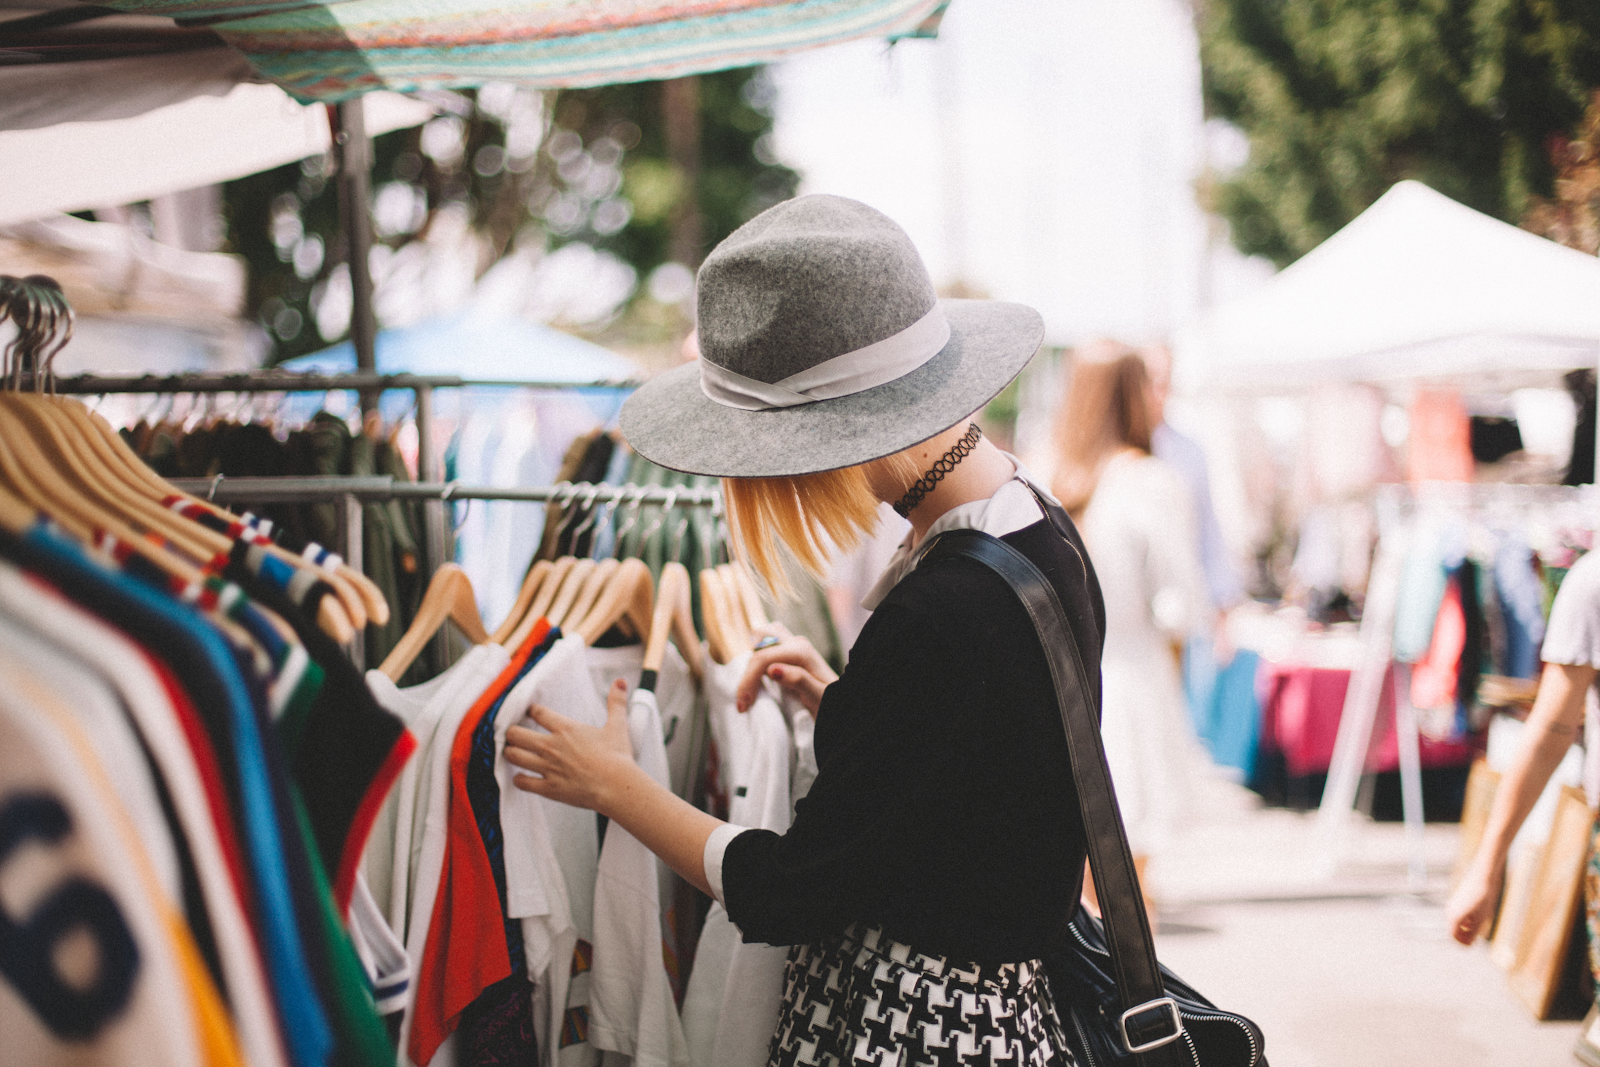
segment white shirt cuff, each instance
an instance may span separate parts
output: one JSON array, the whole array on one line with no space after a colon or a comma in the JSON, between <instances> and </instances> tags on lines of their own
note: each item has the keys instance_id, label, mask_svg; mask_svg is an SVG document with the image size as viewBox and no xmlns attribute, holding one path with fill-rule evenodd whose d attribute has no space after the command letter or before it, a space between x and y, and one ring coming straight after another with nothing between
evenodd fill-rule
<instances>
[{"instance_id":1,"label":"white shirt cuff","mask_svg":"<svg viewBox=\"0 0 1600 1067\"><path fill-rule=\"evenodd\" d=\"M716 828L707 839L703 855L703 866L706 879L712 895L716 901L725 905L723 881L723 862L726 849L732 840L748 828L724 822Z\"/></svg>"}]
</instances>

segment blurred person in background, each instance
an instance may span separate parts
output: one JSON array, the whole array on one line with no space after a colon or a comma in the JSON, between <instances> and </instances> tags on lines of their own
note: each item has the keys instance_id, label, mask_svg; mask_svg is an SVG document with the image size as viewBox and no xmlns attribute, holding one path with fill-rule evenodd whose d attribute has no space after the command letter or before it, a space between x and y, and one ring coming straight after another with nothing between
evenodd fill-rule
<instances>
[{"instance_id":1,"label":"blurred person in background","mask_svg":"<svg viewBox=\"0 0 1600 1067\"><path fill-rule=\"evenodd\" d=\"M1102 733L1105 750L1141 884L1147 864L1181 829L1192 793L1199 751L1185 708L1174 644L1182 642L1209 621L1208 596L1198 551L1190 492L1175 469L1151 454L1155 416L1150 378L1138 352L1112 342L1099 342L1078 350L1067 390L1054 425L1055 462L1052 489L1078 524L1101 582L1107 621L1102 663ZM1147 889L1146 904L1154 926L1155 907Z\"/></svg>"},{"instance_id":2,"label":"blurred person in background","mask_svg":"<svg viewBox=\"0 0 1600 1067\"><path fill-rule=\"evenodd\" d=\"M1215 726L1209 722L1220 675L1232 661L1234 650L1227 631L1227 612L1245 599L1243 585L1227 549L1213 503L1206 453L1198 441L1174 428L1165 418L1174 362L1170 347L1155 343L1140 350L1149 378L1152 454L1173 469L1187 487L1193 507L1195 546L1204 576L1209 602L1208 617L1177 651L1185 695L1194 729L1210 743Z\"/></svg>"},{"instance_id":3,"label":"blurred person in background","mask_svg":"<svg viewBox=\"0 0 1600 1067\"><path fill-rule=\"evenodd\" d=\"M1227 549L1214 507L1205 452L1199 442L1174 428L1166 420L1166 406L1170 391L1173 360L1171 349L1166 344L1156 344L1140 350L1150 380L1151 453L1174 470L1188 488L1193 506L1198 553L1211 606L1217 613L1224 613L1244 599L1243 585Z\"/></svg>"},{"instance_id":4,"label":"blurred person in background","mask_svg":"<svg viewBox=\"0 0 1600 1067\"><path fill-rule=\"evenodd\" d=\"M1516 753L1500 779L1477 851L1445 907L1449 933L1464 946L1490 931L1504 888L1511 844L1571 746L1581 739L1585 744L1583 783L1591 810L1600 798L1600 714L1589 694L1595 689L1600 661L1600 551L1591 551L1578 560L1565 576L1554 598L1540 655L1544 663L1536 698L1520 737ZM1600 953L1595 942L1600 929L1600 863L1592 844L1585 879L1591 969L1600 979Z\"/></svg>"}]
</instances>

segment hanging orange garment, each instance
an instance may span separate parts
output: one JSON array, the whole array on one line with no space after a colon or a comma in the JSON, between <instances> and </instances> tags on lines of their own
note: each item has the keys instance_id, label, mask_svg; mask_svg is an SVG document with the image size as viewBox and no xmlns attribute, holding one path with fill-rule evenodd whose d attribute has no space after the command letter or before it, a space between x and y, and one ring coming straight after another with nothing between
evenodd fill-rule
<instances>
[{"instance_id":1,"label":"hanging orange garment","mask_svg":"<svg viewBox=\"0 0 1600 1067\"><path fill-rule=\"evenodd\" d=\"M447 835L440 883L416 979L412 1027L406 1052L414 1064L425 1065L458 1024L462 1012L488 987L510 976L511 969L498 890L467 791L466 773L474 729L516 682L532 654L552 629L542 618L502 672L470 708L457 729L451 748Z\"/></svg>"},{"instance_id":2,"label":"hanging orange garment","mask_svg":"<svg viewBox=\"0 0 1600 1067\"><path fill-rule=\"evenodd\" d=\"M1419 390L1411 405L1407 452L1408 479L1413 482L1426 481L1473 481L1474 465L1470 444L1470 419L1458 393L1452 390Z\"/></svg>"}]
</instances>

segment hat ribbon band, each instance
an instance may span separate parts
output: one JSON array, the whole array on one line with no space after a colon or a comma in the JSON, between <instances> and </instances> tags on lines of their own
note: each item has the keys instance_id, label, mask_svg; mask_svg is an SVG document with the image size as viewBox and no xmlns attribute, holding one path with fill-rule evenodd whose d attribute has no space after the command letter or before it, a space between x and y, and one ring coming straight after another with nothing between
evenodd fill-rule
<instances>
[{"instance_id":1,"label":"hat ribbon band","mask_svg":"<svg viewBox=\"0 0 1600 1067\"><path fill-rule=\"evenodd\" d=\"M950 339L951 327L937 302L923 318L900 332L865 347L829 359L774 383L759 382L703 358L700 362L701 389L709 399L726 406L752 411L785 408L854 394L894 381L921 367L943 349Z\"/></svg>"}]
</instances>

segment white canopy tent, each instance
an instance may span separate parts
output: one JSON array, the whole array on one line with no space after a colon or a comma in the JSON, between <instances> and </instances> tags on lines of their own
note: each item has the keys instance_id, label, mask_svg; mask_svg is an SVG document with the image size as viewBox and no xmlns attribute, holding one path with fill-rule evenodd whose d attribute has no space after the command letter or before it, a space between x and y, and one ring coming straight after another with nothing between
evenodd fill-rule
<instances>
[{"instance_id":1,"label":"white canopy tent","mask_svg":"<svg viewBox=\"0 0 1600 1067\"><path fill-rule=\"evenodd\" d=\"M1175 336L1176 369L1183 392L1214 395L1291 394L1331 383L1366 383L1393 388L1424 382L1481 394L1557 384L1565 371L1600 365L1600 260L1472 210L1417 181L1400 181L1356 219L1247 297L1214 308ZM1380 535L1362 618L1360 659L1347 692L1319 819L1329 871L1341 853L1361 774L1366 766L1392 650L1391 640L1410 528L1393 510ZM1401 777L1414 887L1424 875L1418 726L1408 700L1396 705ZM1471 500L1474 486L1451 487L1462 500Z\"/></svg>"},{"instance_id":2,"label":"white canopy tent","mask_svg":"<svg viewBox=\"0 0 1600 1067\"><path fill-rule=\"evenodd\" d=\"M1414 180L1397 183L1364 213L1249 296L1212 309L1175 337L1176 368L1185 391L1285 392L1332 381L1452 380L1473 390L1556 384L1558 373L1600 362L1600 260L1477 212Z\"/></svg>"},{"instance_id":3,"label":"white canopy tent","mask_svg":"<svg viewBox=\"0 0 1600 1067\"><path fill-rule=\"evenodd\" d=\"M330 148L331 136L325 108L298 104L276 85L243 83L220 95L201 94L128 116L63 122L41 128L0 130L0 225L47 217L53 214L125 204L237 178L319 154ZM365 99L369 136L424 123L435 114L430 106L395 93L375 92Z\"/></svg>"}]
</instances>

